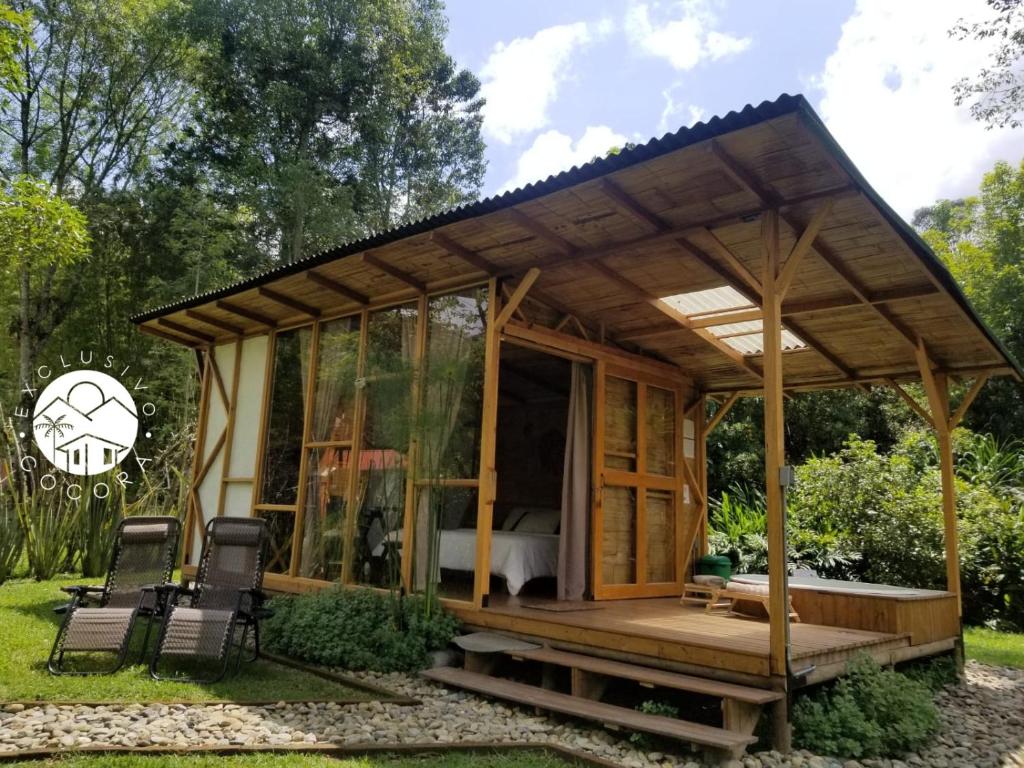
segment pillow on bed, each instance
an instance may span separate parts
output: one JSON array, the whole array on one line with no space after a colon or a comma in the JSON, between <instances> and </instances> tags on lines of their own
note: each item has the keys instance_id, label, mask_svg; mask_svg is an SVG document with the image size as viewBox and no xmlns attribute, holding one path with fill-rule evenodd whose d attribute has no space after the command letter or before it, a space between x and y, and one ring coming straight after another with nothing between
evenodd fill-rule
<instances>
[{"instance_id":1,"label":"pillow on bed","mask_svg":"<svg viewBox=\"0 0 1024 768\"><path fill-rule=\"evenodd\" d=\"M530 509L523 514L513 528L514 532L544 534L558 534L561 520L561 511L556 509Z\"/></svg>"},{"instance_id":2,"label":"pillow on bed","mask_svg":"<svg viewBox=\"0 0 1024 768\"><path fill-rule=\"evenodd\" d=\"M537 511L542 512L549 511L545 508L541 508L524 506L515 506L510 509L505 517L501 527L502 531L514 531L524 516L531 512Z\"/></svg>"}]
</instances>

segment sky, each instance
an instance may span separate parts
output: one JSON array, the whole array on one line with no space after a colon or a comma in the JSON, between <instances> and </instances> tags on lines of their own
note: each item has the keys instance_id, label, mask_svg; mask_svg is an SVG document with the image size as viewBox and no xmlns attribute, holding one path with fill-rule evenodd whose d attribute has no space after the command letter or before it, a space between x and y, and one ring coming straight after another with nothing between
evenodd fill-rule
<instances>
[{"instance_id":1,"label":"sky","mask_svg":"<svg viewBox=\"0 0 1024 768\"><path fill-rule=\"evenodd\" d=\"M1000 159L1016 164L1024 157L1024 129L989 130L953 103L952 84L984 66L989 46L952 38L948 31L960 18L983 19L990 14L984 0L446 0L450 25L447 49L460 65L471 69L482 80L488 167L483 193L488 196L527 184L586 161L628 141L639 142L787 93L803 93L874 188L906 219L920 206L976 192L984 172Z\"/></svg>"}]
</instances>

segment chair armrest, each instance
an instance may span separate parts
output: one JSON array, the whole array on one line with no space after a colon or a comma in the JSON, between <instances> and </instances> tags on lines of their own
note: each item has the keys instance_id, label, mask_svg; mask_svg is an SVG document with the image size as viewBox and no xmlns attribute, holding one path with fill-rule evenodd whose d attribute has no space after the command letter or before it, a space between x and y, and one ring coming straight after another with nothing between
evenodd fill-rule
<instances>
[{"instance_id":1,"label":"chair armrest","mask_svg":"<svg viewBox=\"0 0 1024 768\"><path fill-rule=\"evenodd\" d=\"M105 589L105 586L87 585L75 585L71 586L66 586L59 588L64 592L70 595L77 596L83 595L87 593L103 593Z\"/></svg>"}]
</instances>

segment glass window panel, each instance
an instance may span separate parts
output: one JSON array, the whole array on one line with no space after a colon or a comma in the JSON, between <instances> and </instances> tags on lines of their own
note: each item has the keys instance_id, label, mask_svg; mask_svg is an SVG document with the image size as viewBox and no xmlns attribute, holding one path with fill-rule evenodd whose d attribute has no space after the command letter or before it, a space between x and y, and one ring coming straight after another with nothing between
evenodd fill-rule
<instances>
[{"instance_id":1,"label":"glass window panel","mask_svg":"<svg viewBox=\"0 0 1024 768\"><path fill-rule=\"evenodd\" d=\"M360 455L357 505L360 510L355 530L353 578L357 583L384 588L397 588L401 580L401 546L404 518L407 470L405 453L388 448L375 448L361 451Z\"/></svg>"},{"instance_id":2,"label":"glass window panel","mask_svg":"<svg viewBox=\"0 0 1024 768\"><path fill-rule=\"evenodd\" d=\"M637 450L637 386L635 382L607 375L605 397L605 467L629 471L636 471Z\"/></svg>"},{"instance_id":3,"label":"glass window panel","mask_svg":"<svg viewBox=\"0 0 1024 768\"><path fill-rule=\"evenodd\" d=\"M377 449L390 448L403 454L407 453L411 431L411 398L417 317L417 307L413 304L375 312L369 316L365 382L367 403L364 433L365 447Z\"/></svg>"},{"instance_id":4,"label":"glass window panel","mask_svg":"<svg viewBox=\"0 0 1024 768\"><path fill-rule=\"evenodd\" d=\"M604 584L636 584L636 498L635 489L626 487L606 486L603 491L602 504L603 534L602 539L602 580Z\"/></svg>"},{"instance_id":5,"label":"glass window panel","mask_svg":"<svg viewBox=\"0 0 1024 768\"><path fill-rule=\"evenodd\" d=\"M428 307L429 315L424 392L420 415L421 449L421 475L428 478L471 479L478 477L482 406L487 301L487 288L476 288L462 292L430 298Z\"/></svg>"},{"instance_id":6,"label":"glass window panel","mask_svg":"<svg viewBox=\"0 0 1024 768\"><path fill-rule=\"evenodd\" d=\"M289 511L269 510L257 510L254 516L264 519L267 525L268 539L267 571L272 573L285 574L289 572L291 563L291 553L295 519L294 513Z\"/></svg>"},{"instance_id":7,"label":"glass window panel","mask_svg":"<svg viewBox=\"0 0 1024 768\"><path fill-rule=\"evenodd\" d=\"M277 334L274 346L274 366L271 387L263 477L260 499L263 504L295 505L297 498L300 462L302 449L305 401L306 397L311 331L309 326Z\"/></svg>"},{"instance_id":8,"label":"glass window panel","mask_svg":"<svg viewBox=\"0 0 1024 768\"><path fill-rule=\"evenodd\" d=\"M478 493L476 488L446 486L435 483L417 488L416 549L414 556L414 581L417 591L424 591L430 582L436 594L449 599L472 600L474 581L473 563L475 558Z\"/></svg>"},{"instance_id":9,"label":"glass window panel","mask_svg":"<svg viewBox=\"0 0 1024 768\"><path fill-rule=\"evenodd\" d=\"M347 508L346 504L351 455L351 449L347 448L310 449L307 462L301 550L299 572L301 576L327 580L338 580L342 577L344 548L343 543Z\"/></svg>"},{"instance_id":10,"label":"glass window panel","mask_svg":"<svg viewBox=\"0 0 1024 768\"><path fill-rule=\"evenodd\" d=\"M314 406L310 428L310 441L315 442L343 442L352 440L353 432L360 336L360 320L358 316L335 320L322 324L319 335Z\"/></svg>"},{"instance_id":11,"label":"glass window panel","mask_svg":"<svg viewBox=\"0 0 1024 768\"><path fill-rule=\"evenodd\" d=\"M645 499L645 517L647 546L646 553L646 581L650 583L670 582L675 581L675 533L674 496L671 492L648 490Z\"/></svg>"},{"instance_id":12,"label":"glass window panel","mask_svg":"<svg viewBox=\"0 0 1024 768\"><path fill-rule=\"evenodd\" d=\"M653 474L669 476L675 476L675 397L672 391L652 386L648 386L646 396L646 471Z\"/></svg>"}]
</instances>

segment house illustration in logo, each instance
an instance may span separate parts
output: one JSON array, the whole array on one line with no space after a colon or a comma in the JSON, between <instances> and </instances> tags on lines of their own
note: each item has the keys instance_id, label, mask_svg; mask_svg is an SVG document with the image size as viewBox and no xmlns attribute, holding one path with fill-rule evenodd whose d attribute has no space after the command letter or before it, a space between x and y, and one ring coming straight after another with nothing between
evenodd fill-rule
<instances>
[{"instance_id":1,"label":"house illustration in logo","mask_svg":"<svg viewBox=\"0 0 1024 768\"><path fill-rule=\"evenodd\" d=\"M116 379L96 371L77 371L60 377L49 385L38 402L33 421L36 443L50 462L56 467L72 474L83 476L97 475L113 468L127 456L137 437L138 418L132 397Z\"/></svg>"},{"instance_id":2,"label":"house illustration in logo","mask_svg":"<svg viewBox=\"0 0 1024 768\"><path fill-rule=\"evenodd\" d=\"M83 475L91 475L108 470L117 464L127 447L91 434L83 434L68 441L56 448L57 452L65 457L63 469L74 474Z\"/></svg>"}]
</instances>

